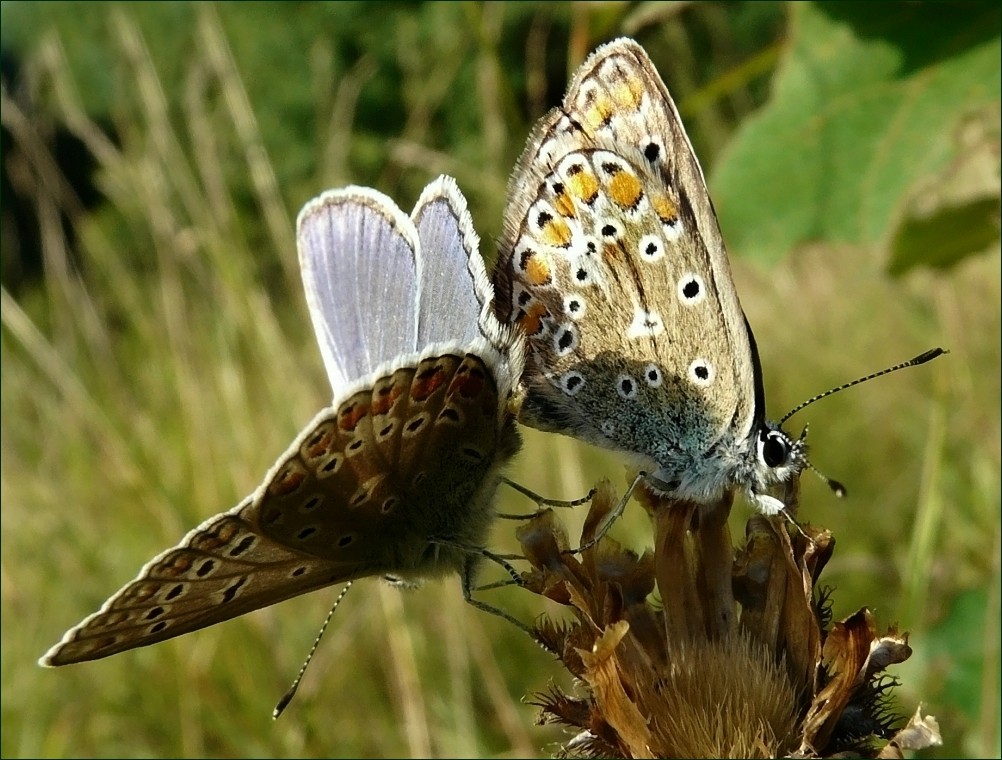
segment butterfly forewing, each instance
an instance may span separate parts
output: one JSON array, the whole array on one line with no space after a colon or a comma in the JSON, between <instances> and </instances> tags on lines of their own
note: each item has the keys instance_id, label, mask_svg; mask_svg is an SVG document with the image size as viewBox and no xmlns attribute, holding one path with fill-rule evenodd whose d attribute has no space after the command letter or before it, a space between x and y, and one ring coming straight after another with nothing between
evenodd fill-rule
<instances>
[{"instance_id":1,"label":"butterfly forewing","mask_svg":"<svg viewBox=\"0 0 1002 760\"><path fill-rule=\"evenodd\" d=\"M388 197L368 188L352 187L327 192L305 205L298 218L297 233L301 270L308 305L323 358L335 393L383 363L417 350L417 323L415 303L418 291L416 254L421 244L413 224ZM374 308L385 303L386 309Z\"/></svg>"},{"instance_id":2,"label":"butterfly forewing","mask_svg":"<svg viewBox=\"0 0 1002 760\"><path fill-rule=\"evenodd\" d=\"M470 257L466 251L475 251L479 243L466 207L454 182L440 181L429 186L416 205L412 218L422 242L418 264L419 288L418 339L420 346L442 341L465 341L474 339L478 334L478 319L480 307L476 292L471 286Z\"/></svg>"}]
</instances>

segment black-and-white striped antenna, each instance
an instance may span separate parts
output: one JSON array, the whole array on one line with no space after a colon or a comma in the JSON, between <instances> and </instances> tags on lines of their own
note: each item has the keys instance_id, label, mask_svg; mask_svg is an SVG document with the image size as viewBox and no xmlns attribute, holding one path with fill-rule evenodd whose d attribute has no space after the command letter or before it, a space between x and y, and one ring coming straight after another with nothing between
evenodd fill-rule
<instances>
[{"instance_id":1,"label":"black-and-white striped antenna","mask_svg":"<svg viewBox=\"0 0 1002 760\"><path fill-rule=\"evenodd\" d=\"M331 620L332 616L352 585L349 580L336 599L322 625L306 658L291 686L279 701L273 711L273 719L277 719L291 702L297 691L307 669Z\"/></svg>"},{"instance_id":2,"label":"black-and-white striped antenna","mask_svg":"<svg viewBox=\"0 0 1002 760\"><path fill-rule=\"evenodd\" d=\"M826 391L810 398L798 405L786 414L780 421L780 426L801 410L817 401L862 383L902 369L923 364L949 351L938 347L927 351L909 360L870 374Z\"/></svg>"}]
</instances>

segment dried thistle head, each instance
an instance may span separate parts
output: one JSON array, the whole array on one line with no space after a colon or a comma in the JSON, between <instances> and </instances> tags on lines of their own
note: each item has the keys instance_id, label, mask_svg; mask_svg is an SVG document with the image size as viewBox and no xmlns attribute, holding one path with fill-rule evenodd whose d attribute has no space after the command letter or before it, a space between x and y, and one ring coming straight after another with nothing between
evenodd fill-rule
<instances>
[{"instance_id":1,"label":"dried thistle head","mask_svg":"<svg viewBox=\"0 0 1002 760\"><path fill-rule=\"evenodd\" d=\"M696 504L666 500L646 491L639 497L654 522L655 549L639 556L607 537L578 555L569 553L567 535L551 511L543 512L517 533L532 570L524 576L527 588L571 609L572 619L557 623L544 619L537 628L538 635L582 684L582 695L569 695L555 688L537 697L544 722L561 722L579 732L562 750L566 755L621 757L828 757L838 755L901 757L901 749L917 749L940 742L935 720L916 714L904 729L896 731L897 720L886 705L893 681L883 671L911 655L906 636L893 628L879 636L868 609L832 624L826 594L815 592L819 576L835 547L830 532L809 527L792 538L782 518L752 517L747 523L744 545L734 550L727 524L730 499L709 510ZM612 488L606 482L598 488L582 533L581 545L589 544L617 502ZM794 484L786 495L786 504L795 506L797 492ZM649 599L656 585L662 603L656 608Z\"/></svg>"}]
</instances>

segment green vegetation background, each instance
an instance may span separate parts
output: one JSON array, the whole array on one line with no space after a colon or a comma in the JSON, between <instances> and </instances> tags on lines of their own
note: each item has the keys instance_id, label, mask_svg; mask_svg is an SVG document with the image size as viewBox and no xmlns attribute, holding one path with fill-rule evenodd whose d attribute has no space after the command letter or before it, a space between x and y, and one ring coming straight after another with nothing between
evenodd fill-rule
<instances>
[{"instance_id":1,"label":"green vegetation background","mask_svg":"<svg viewBox=\"0 0 1002 760\"><path fill-rule=\"evenodd\" d=\"M2 45L23 63L19 84L3 92L4 155L14 192L3 199L2 294L2 736L2 756L544 756L564 737L556 727L535 727L530 695L567 676L519 631L463 605L458 583L442 582L405 595L373 581L358 584L342 605L294 704L277 724L269 712L297 670L336 591L314 593L180 639L99 662L50 671L37 668L35 659L157 553L249 492L329 394L301 293L292 228L298 207L324 189L351 183L378 187L408 209L431 178L449 172L467 195L488 256L501 227L506 180L534 119L559 101L570 72L600 42L628 33L645 45L674 94L710 180L741 297L760 346L772 416L825 388L942 344L950 356L815 405L795 421L811 423L814 464L847 484L850 498L839 502L816 480L805 477L803 516L834 530L839 546L827 572L837 617L870 605L880 623L911 631L912 659L895 670L902 713L921 703L940 720L945 745L925 757L1000 755L1000 302L999 203L1000 14L997 4L569 3L523 4L223 3L219 4L2 3ZM526 430L524 449L509 475L544 495L577 497L602 475L624 484L624 467L613 455ZM55 140L72 133L92 157L99 202L74 194ZM8 216L19 201L34 209L43 275L34 276L24 231L12 234ZM640 550L651 542L643 511L632 507L614 533ZM545 611L533 595L507 589L493 599L526 621ZM504 488L496 501L504 511L528 510L532 505ZM500 524L492 545L512 549L512 526Z\"/></svg>"}]
</instances>

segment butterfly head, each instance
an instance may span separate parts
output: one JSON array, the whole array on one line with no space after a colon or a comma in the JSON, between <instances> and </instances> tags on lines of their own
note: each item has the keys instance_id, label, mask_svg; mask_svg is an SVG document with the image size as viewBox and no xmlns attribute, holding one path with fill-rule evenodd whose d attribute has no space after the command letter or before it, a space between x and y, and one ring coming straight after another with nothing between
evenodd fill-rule
<instances>
[{"instance_id":1,"label":"butterfly head","mask_svg":"<svg viewBox=\"0 0 1002 760\"><path fill-rule=\"evenodd\" d=\"M767 493L770 487L787 481L799 475L805 467L810 467L807 457L806 427L799 438L794 439L776 423L766 422L759 427L755 448L755 459L747 482L749 498L759 510L768 515L777 514L785 508L783 502Z\"/></svg>"}]
</instances>

